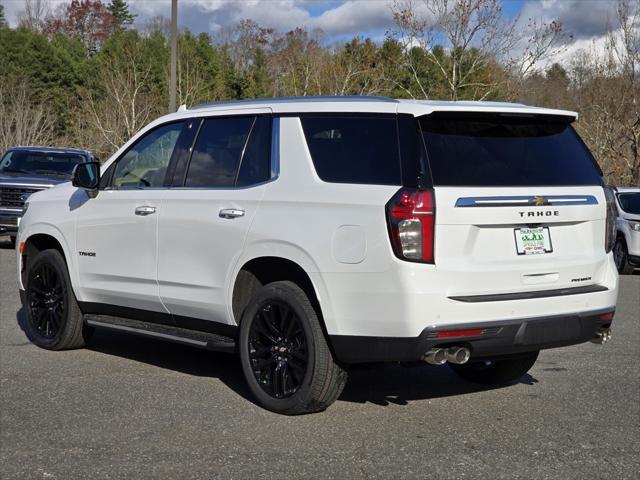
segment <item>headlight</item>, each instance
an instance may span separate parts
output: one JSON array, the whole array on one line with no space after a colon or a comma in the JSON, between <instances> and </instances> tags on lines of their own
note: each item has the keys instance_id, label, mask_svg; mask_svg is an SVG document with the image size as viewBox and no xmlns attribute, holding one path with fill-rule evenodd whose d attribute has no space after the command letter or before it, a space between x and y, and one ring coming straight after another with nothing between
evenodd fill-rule
<instances>
[{"instance_id":1,"label":"headlight","mask_svg":"<svg viewBox=\"0 0 640 480\"><path fill-rule=\"evenodd\" d=\"M22 215L26 214L27 211L29 206L29 202L27 201L25 201L22 208Z\"/></svg>"},{"instance_id":2,"label":"headlight","mask_svg":"<svg viewBox=\"0 0 640 480\"><path fill-rule=\"evenodd\" d=\"M640 232L640 222L629 221L630 226L632 230Z\"/></svg>"}]
</instances>

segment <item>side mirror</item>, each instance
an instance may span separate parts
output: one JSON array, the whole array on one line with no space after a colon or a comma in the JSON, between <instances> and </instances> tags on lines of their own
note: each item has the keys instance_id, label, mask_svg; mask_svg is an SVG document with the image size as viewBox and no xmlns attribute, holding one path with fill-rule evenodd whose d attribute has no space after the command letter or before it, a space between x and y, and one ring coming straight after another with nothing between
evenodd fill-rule
<instances>
[{"instance_id":1,"label":"side mirror","mask_svg":"<svg viewBox=\"0 0 640 480\"><path fill-rule=\"evenodd\" d=\"M85 163L80 163L75 166L72 175L72 185L93 193L96 193L100 183L100 162L87 162Z\"/></svg>"}]
</instances>

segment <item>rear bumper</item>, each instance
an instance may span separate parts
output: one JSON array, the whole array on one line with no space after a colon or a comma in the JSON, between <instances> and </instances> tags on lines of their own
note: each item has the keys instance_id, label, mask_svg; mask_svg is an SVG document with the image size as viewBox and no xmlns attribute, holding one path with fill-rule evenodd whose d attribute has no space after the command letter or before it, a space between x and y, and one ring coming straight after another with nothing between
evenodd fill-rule
<instances>
[{"instance_id":1,"label":"rear bumper","mask_svg":"<svg viewBox=\"0 0 640 480\"><path fill-rule=\"evenodd\" d=\"M502 355L510 355L582 343L591 340L601 328L610 327L612 320L610 314L615 311L613 307L594 311L514 320L465 323L425 328L418 337L376 337L337 335L330 335L331 344L338 360L345 363L391 362L420 360L427 351L435 347L464 346L470 349L472 358L484 358ZM452 337L439 337L442 332L461 331L474 330L470 334Z\"/></svg>"}]
</instances>

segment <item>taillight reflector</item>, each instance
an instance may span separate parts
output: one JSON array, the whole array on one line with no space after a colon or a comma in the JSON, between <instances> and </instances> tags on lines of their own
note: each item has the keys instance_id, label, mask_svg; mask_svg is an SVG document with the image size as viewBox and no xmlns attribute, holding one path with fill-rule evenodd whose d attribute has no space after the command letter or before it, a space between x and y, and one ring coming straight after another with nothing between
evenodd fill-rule
<instances>
[{"instance_id":1,"label":"taillight reflector","mask_svg":"<svg viewBox=\"0 0 640 480\"><path fill-rule=\"evenodd\" d=\"M482 335L485 331L485 329L469 329L465 330L459 330L441 331L437 332L436 338L448 338L461 337Z\"/></svg>"},{"instance_id":2,"label":"taillight reflector","mask_svg":"<svg viewBox=\"0 0 640 480\"><path fill-rule=\"evenodd\" d=\"M614 316L614 313L616 312L609 312L602 314L598 315L598 319L603 322L612 321Z\"/></svg>"}]
</instances>

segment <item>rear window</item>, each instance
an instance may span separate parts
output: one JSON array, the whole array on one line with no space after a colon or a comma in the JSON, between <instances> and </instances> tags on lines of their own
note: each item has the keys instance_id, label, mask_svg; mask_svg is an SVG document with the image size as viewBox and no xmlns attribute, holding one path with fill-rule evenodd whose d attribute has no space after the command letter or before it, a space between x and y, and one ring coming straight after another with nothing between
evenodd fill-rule
<instances>
[{"instance_id":1,"label":"rear window","mask_svg":"<svg viewBox=\"0 0 640 480\"><path fill-rule=\"evenodd\" d=\"M514 117L503 115L466 115L443 113L435 113L420 120L434 185L449 186L550 186L601 185L601 174L591 154L565 118L561 117Z\"/></svg>"},{"instance_id":2,"label":"rear window","mask_svg":"<svg viewBox=\"0 0 640 480\"><path fill-rule=\"evenodd\" d=\"M617 195L621 207L623 211L627 213L636 214L640 215L640 193L621 193Z\"/></svg>"},{"instance_id":3,"label":"rear window","mask_svg":"<svg viewBox=\"0 0 640 480\"><path fill-rule=\"evenodd\" d=\"M383 116L367 117L331 115L332 116L303 116L301 120L307 143L317 174L325 182L389 185L401 185L401 173L396 118Z\"/></svg>"}]
</instances>

